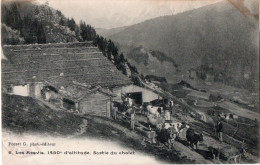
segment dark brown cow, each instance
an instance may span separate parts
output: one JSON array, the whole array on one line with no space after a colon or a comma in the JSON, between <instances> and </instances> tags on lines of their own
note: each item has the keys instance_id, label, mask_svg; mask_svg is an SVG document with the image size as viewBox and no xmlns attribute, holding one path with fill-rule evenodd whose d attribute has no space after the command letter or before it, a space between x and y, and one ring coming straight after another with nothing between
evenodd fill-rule
<instances>
[{"instance_id":1,"label":"dark brown cow","mask_svg":"<svg viewBox=\"0 0 260 165\"><path fill-rule=\"evenodd\" d=\"M197 150L198 148L198 146L197 145L199 141L203 141L203 136L200 132L200 134L195 133L195 131L191 128L189 128L186 132L186 137L187 141L193 150L194 143L196 147Z\"/></svg>"}]
</instances>

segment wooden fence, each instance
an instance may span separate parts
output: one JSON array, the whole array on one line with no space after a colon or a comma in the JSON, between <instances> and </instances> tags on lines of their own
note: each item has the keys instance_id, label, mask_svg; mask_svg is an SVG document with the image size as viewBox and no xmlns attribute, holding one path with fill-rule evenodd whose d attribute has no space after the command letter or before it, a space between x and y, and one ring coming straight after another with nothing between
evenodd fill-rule
<instances>
[{"instance_id":1,"label":"wooden fence","mask_svg":"<svg viewBox=\"0 0 260 165\"><path fill-rule=\"evenodd\" d=\"M153 143L155 142L156 133L149 128L146 127L136 120L135 115L136 115L135 113L131 113L130 116L124 114L118 111L116 107L111 109L111 117L115 120L119 120L124 122L125 123L129 124L130 128L130 129L134 130L138 132L142 135L148 140Z\"/></svg>"},{"instance_id":2,"label":"wooden fence","mask_svg":"<svg viewBox=\"0 0 260 165\"><path fill-rule=\"evenodd\" d=\"M135 113L133 113L129 116L126 115L118 111L116 107L112 109L111 112L112 114L111 115L114 120L120 120L130 124L131 129L134 130L135 128L135 121L136 123L135 118Z\"/></svg>"}]
</instances>

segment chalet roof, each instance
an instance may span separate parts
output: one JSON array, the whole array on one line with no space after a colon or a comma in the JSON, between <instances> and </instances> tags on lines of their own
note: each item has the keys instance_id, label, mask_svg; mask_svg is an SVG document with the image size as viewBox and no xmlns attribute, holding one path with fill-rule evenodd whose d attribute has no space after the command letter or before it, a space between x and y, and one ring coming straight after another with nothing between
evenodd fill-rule
<instances>
[{"instance_id":1,"label":"chalet roof","mask_svg":"<svg viewBox=\"0 0 260 165\"><path fill-rule=\"evenodd\" d=\"M124 75L114 66L112 62L107 59L98 48L93 45L92 42L79 42L75 43L44 44L22 45L7 45L3 46L3 52L8 61L2 61L2 85L14 84L21 85L31 82L42 82L47 81L59 90L62 87L66 88L72 85L73 80L87 85L94 86L109 87L126 85L131 83L130 79Z\"/></svg>"}]
</instances>

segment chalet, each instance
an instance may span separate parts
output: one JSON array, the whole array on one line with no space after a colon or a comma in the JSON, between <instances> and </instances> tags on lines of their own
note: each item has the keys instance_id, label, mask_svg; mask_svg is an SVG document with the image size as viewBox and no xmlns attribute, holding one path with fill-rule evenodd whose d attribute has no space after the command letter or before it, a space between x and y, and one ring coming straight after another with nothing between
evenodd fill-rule
<instances>
[{"instance_id":1,"label":"chalet","mask_svg":"<svg viewBox=\"0 0 260 165\"><path fill-rule=\"evenodd\" d=\"M32 97L34 98L52 102L61 108L78 111L84 113L89 113L100 116L109 116L112 100L116 100L121 101L122 94L125 94L136 99L136 103L141 104L158 98L158 95L149 90L133 85L129 78L121 73L114 65L113 63L106 58L92 42L78 42L76 43L41 44L25 45L7 45L3 46L3 52L7 60L2 60L2 91L6 93Z\"/></svg>"},{"instance_id":2,"label":"chalet","mask_svg":"<svg viewBox=\"0 0 260 165\"><path fill-rule=\"evenodd\" d=\"M138 105L142 105L143 103L152 101L157 99L161 99L162 97L160 95L149 89L141 87L131 84L129 85L124 86L120 87L117 87L112 89L113 93L117 95L116 96L113 100L120 101L122 97L122 95L124 95L134 100L134 103Z\"/></svg>"}]
</instances>

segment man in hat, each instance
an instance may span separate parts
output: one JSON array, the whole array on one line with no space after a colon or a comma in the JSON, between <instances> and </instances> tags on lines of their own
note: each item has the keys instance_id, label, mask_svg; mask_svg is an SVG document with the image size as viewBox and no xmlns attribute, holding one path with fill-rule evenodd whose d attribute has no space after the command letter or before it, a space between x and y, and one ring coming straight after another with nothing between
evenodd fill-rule
<instances>
[{"instance_id":1,"label":"man in hat","mask_svg":"<svg viewBox=\"0 0 260 165\"><path fill-rule=\"evenodd\" d=\"M222 143L223 140L222 134L223 132L223 125L220 120L218 120L217 127L216 126L217 137Z\"/></svg>"}]
</instances>

